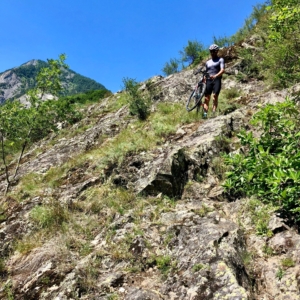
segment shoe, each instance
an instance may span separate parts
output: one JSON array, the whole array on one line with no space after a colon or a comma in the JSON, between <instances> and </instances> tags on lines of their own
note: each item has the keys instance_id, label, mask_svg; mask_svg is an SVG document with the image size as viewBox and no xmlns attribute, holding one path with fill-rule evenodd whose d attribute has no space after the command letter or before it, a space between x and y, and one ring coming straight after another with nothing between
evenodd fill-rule
<instances>
[{"instance_id":1,"label":"shoe","mask_svg":"<svg viewBox=\"0 0 300 300\"><path fill-rule=\"evenodd\" d=\"M207 113L205 111L203 114L203 119L207 119Z\"/></svg>"}]
</instances>

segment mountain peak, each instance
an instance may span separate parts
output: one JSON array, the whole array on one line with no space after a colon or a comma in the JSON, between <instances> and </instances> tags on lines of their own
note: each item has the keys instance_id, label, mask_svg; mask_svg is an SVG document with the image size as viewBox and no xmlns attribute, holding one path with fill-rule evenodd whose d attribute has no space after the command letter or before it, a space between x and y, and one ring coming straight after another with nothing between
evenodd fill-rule
<instances>
[{"instance_id":1,"label":"mountain peak","mask_svg":"<svg viewBox=\"0 0 300 300\"><path fill-rule=\"evenodd\" d=\"M42 60L32 59L27 62L22 64L19 67L15 67L4 72L0 73L0 103L4 102L8 99L18 99L26 94L28 90L34 87L35 83L35 79L37 75L41 68L45 67L49 64ZM79 93L84 93L88 91L95 90L106 90L106 88L101 84L92 79L81 75L69 69L63 71L61 78L62 83L65 91L64 96L71 95Z\"/></svg>"}]
</instances>

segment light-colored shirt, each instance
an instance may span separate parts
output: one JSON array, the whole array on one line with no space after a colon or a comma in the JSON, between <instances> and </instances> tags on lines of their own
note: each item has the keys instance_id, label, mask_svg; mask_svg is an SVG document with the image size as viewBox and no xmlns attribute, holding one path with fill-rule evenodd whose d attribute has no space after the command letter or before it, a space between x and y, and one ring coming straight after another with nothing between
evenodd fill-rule
<instances>
[{"instance_id":1,"label":"light-colored shirt","mask_svg":"<svg viewBox=\"0 0 300 300\"><path fill-rule=\"evenodd\" d=\"M217 57L218 58L211 59L206 62L206 70L209 74L211 76L216 75L221 69L225 69L225 63L223 58Z\"/></svg>"}]
</instances>

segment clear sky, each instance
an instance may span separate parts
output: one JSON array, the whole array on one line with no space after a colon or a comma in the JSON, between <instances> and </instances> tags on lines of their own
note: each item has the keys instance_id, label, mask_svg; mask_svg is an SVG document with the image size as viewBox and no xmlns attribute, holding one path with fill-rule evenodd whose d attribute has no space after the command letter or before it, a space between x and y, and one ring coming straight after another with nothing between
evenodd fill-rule
<instances>
[{"instance_id":1,"label":"clear sky","mask_svg":"<svg viewBox=\"0 0 300 300\"><path fill-rule=\"evenodd\" d=\"M243 26L245 19L251 14L253 6L264 1L254 0L138 0L12 0L0 0L0 56L0 72L20 65L32 59L58 58L59 54L63 53L67 55L66 63L77 73L93 79L102 84L108 89L115 92L122 88L122 79L126 77L133 78L139 81L143 81L155 75L163 74L161 70L166 62L173 58L180 58L179 52L191 40L196 40L206 45L212 44L213 36L230 36Z\"/></svg>"}]
</instances>

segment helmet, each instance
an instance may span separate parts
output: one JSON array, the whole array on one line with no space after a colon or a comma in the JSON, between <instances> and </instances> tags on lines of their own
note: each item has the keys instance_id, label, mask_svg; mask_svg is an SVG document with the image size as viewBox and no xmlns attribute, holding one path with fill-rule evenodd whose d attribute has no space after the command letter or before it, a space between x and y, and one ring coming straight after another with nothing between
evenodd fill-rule
<instances>
[{"instance_id":1,"label":"helmet","mask_svg":"<svg viewBox=\"0 0 300 300\"><path fill-rule=\"evenodd\" d=\"M210 51L218 51L219 50L219 46L215 44L212 44L209 48Z\"/></svg>"}]
</instances>

